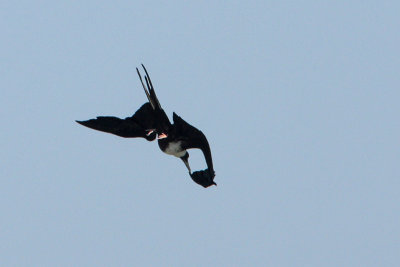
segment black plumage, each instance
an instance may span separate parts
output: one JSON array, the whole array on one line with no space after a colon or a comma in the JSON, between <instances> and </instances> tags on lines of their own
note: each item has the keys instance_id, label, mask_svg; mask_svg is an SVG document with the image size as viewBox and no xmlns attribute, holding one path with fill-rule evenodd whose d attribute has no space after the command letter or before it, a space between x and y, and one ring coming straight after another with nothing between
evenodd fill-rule
<instances>
[{"instance_id":1,"label":"black plumage","mask_svg":"<svg viewBox=\"0 0 400 267\"><path fill-rule=\"evenodd\" d=\"M139 108L133 116L122 119L111 116L100 116L95 119L83 121L76 121L82 125L97 130L117 135L118 136L128 138L142 137L149 141L154 141L157 136L159 148L166 153L180 158L185 164L193 181L206 188L212 185L217 185L214 181L215 173L213 165L210 147L206 137L202 132L185 121L174 112L173 115L173 124L171 124L167 116L162 108L154 90L149 74L143 64L141 64L146 74L144 83L138 68L137 71L148 101ZM206 161L207 169L200 171L191 172L190 166L188 161L189 155L187 150L196 148L202 151Z\"/></svg>"}]
</instances>

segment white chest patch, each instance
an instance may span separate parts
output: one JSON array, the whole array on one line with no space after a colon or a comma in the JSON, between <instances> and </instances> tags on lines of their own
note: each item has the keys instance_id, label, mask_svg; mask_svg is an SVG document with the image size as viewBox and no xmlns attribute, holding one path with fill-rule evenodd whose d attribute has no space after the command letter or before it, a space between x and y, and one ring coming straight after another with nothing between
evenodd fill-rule
<instances>
[{"instance_id":1,"label":"white chest patch","mask_svg":"<svg viewBox=\"0 0 400 267\"><path fill-rule=\"evenodd\" d=\"M185 155L186 151L187 150L182 150L181 146L181 142L180 141L178 142L173 142L169 143L169 144L165 151L164 151L166 154L173 155L177 157L181 157Z\"/></svg>"}]
</instances>

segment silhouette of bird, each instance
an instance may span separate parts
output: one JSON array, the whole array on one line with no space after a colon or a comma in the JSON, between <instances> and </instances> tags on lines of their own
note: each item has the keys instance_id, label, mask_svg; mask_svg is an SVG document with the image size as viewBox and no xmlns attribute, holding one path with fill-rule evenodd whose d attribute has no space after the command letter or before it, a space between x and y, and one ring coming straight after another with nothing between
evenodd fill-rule
<instances>
[{"instance_id":1,"label":"silhouette of bird","mask_svg":"<svg viewBox=\"0 0 400 267\"><path fill-rule=\"evenodd\" d=\"M199 130L185 121L173 111L173 125L169 120L166 114L162 108L156 94L149 75L144 65L142 64L145 74L145 84L137 67L136 69L148 101L144 104L135 112L133 116L122 119L111 116L100 116L95 119L83 121L75 121L78 123L89 128L127 138L131 138L142 137L149 141L154 141L157 137L159 148L165 153L180 158L186 166L193 181L206 188L212 185L217 185L214 181L215 173L213 165L210 147L205 135ZM188 149L196 149L200 149L204 155L207 166L207 169L199 171L192 172L188 161L189 157Z\"/></svg>"}]
</instances>

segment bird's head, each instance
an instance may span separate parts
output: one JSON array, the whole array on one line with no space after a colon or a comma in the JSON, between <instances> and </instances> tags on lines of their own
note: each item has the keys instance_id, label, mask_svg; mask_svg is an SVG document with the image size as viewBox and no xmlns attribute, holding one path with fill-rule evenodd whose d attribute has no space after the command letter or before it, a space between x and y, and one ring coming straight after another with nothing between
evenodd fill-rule
<instances>
[{"instance_id":1,"label":"bird's head","mask_svg":"<svg viewBox=\"0 0 400 267\"><path fill-rule=\"evenodd\" d=\"M147 141L151 141L155 140L157 136L157 132L153 130L149 130L145 136L143 137L145 137Z\"/></svg>"}]
</instances>

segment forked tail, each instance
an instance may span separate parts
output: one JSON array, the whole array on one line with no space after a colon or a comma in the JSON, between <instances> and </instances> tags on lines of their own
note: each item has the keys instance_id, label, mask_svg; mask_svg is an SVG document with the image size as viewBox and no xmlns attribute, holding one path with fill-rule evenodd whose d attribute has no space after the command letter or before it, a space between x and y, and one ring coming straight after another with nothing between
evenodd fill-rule
<instances>
[{"instance_id":1,"label":"forked tail","mask_svg":"<svg viewBox=\"0 0 400 267\"><path fill-rule=\"evenodd\" d=\"M136 69L139 77L146 95L151 106L154 112L154 116L156 123L157 132L159 136L163 136L167 133L168 133L171 126L171 124L167 116L161 106L156 94L152 83L149 75L144 65L142 63L142 66L145 72L145 80L146 84L144 84L143 80L139 71L137 67Z\"/></svg>"},{"instance_id":2,"label":"forked tail","mask_svg":"<svg viewBox=\"0 0 400 267\"><path fill-rule=\"evenodd\" d=\"M153 86L149 75L144 65L142 64L141 64L146 74L145 77L145 79L147 87L145 85L143 81L140 73L138 69L139 68L136 68L138 75L142 84L144 90L149 102L154 110L158 109L162 109L158 99L157 97Z\"/></svg>"}]
</instances>

